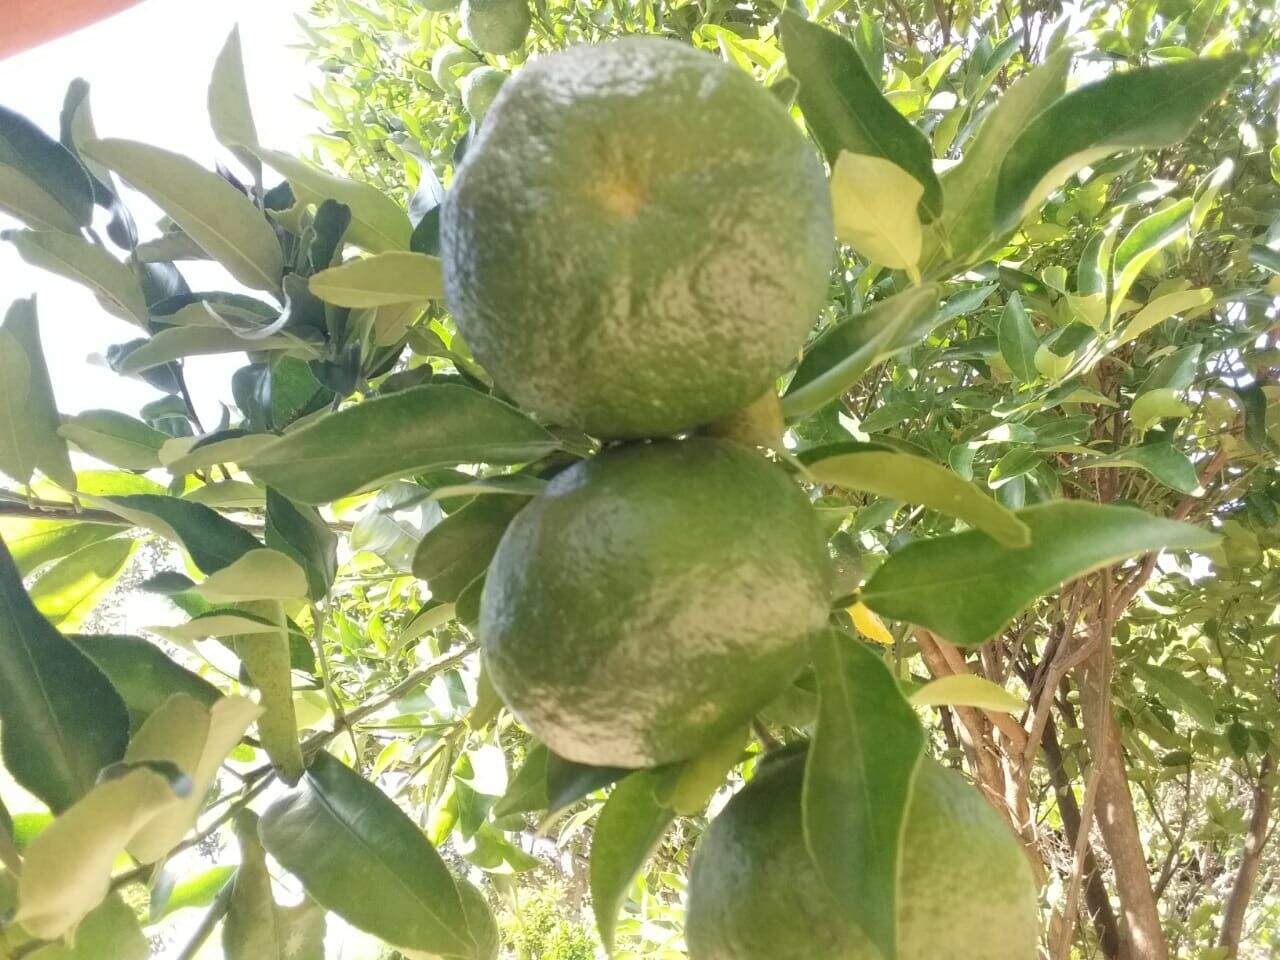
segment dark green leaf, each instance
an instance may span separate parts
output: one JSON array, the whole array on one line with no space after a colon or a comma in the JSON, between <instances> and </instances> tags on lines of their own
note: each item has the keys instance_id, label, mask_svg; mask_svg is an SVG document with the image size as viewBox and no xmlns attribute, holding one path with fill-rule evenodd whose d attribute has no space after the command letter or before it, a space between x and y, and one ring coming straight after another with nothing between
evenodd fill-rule
<instances>
[{"instance_id":1,"label":"dark green leaf","mask_svg":"<svg viewBox=\"0 0 1280 960\"><path fill-rule=\"evenodd\" d=\"M1168 708L1185 713L1208 732L1216 730L1216 710L1211 697L1203 691L1183 673L1173 668L1143 663L1136 665L1137 673L1157 692Z\"/></svg>"},{"instance_id":2,"label":"dark green leaf","mask_svg":"<svg viewBox=\"0 0 1280 960\"><path fill-rule=\"evenodd\" d=\"M0 542L0 740L5 766L17 781L58 813L68 807L91 789L101 769L123 757L130 727L125 704L100 670L37 611L23 588L22 579L6 547Z\"/></svg>"},{"instance_id":3,"label":"dark green leaf","mask_svg":"<svg viewBox=\"0 0 1280 960\"><path fill-rule=\"evenodd\" d=\"M898 165L923 185L925 192L920 204L922 220L931 221L942 211L942 190L932 166L932 151L927 137L896 110L884 97L854 46L842 37L810 22L789 9L782 16L782 42L790 72L800 83L799 104L828 160L833 164L841 151L881 157Z\"/></svg>"},{"instance_id":4,"label":"dark green leaf","mask_svg":"<svg viewBox=\"0 0 1280 960\"><path fill-rule=\"evenodd\" d=\"M41 343L34 298L13 301L0 328L0 435L0 469L21 484L27 484L33 470L38 469L65 489L75 490L75 474L71 469L66 442L57 433L60 422Z\"/></svg>"},{"instance_id":5,"label":"dark green leaf","mask_svg":"<svg viewBox=\"0 0 1280 960\"><path fill-rule=\"evenodd\" d=\"M93 195L88 175L73 155L63 146L21 115L0 106L0 210L11 213L39 229L55 229L73 233L91 222Z\"/></svg>"},{"instance_id":6,"label":"dark green leaf","mask_svg":"<svg viewBox=\"0 0 1280 960\"><path fill-rule=\"evenodd\" d=\"M485 572L508 525L527 501L521 497L495 496L479 496L469 505L428 530L419 543L413 559L413 576L426 581L433 597L453 602L467 585Z\"/></svg>"},{"instance_id":7,"label":"dark green leaf","mask_svg":"<svg viewBox=\"0 0 1280 960\"><path fill-rule=\"evenodd\" d=\"M127 496L94 498L106 509L139 526L144 527L183 546L197 567L207 575L228 566L249 551L261 548L262 544L250 533L206 506L173 497L145 494Z\"/></svg>"},{"instance_id":8,"label":"dark green leaf","mask_svg":"<svg viewBox=\"0 0 1280 960\"><path fill-rule=\"evenodd\" d=\"M1031 383L1039 377L1033 360L1040 343L1018 293L1014 292L1010 297L1001 316L997 332L1001 355L1015 376L1024 383Z\"/></svg>"},{"instance_id":9,"label":"dark green leaf","mask_svg":"<svg viewBox=\"0 0 1280 960\"><path fill-rule=\"evenodd\" d=\"M67 638L99 668L122 698L128 710L132 729L136 730L146 718L174 694L186 694L206 706L210 706L222 696L221 691L203 678L175 662L155 645L139 637L123 635L73 635Z\"/></svg>"},{"instance_id":10,"label":"dark green leaf","mask_svg":"<svg viewBox=\"0 0 1280 960\"><path fill-rule=\"evenodd\" d=\"M1180 61L1114 73L1104 80L1078 88L1043 111L1020 132L1002 165L995 200L995 225L998 233L1013 229L1028 209L1034 207L1081 167L1122 149L1165 147L1181 141L1247 62L1242 54L1218 58Z\"/></svg>"},{"instance_id":11,"label":"dark green leaf","mask_svg":"<svg viewBox=\"0 0 1280 960\"><path fill-rule=\"evenodd\" d=\"M269 487L266 493L266 518L265 539L267 547L285 553L301 565L307 575L311 600L318 601L326 596L336 577L337 561L337 537L317 511L310 506L296 504Z\"/></svg>"},{"instance_id":12,"label":"dark green leaf","mask_svg":"<svg viewBox=\"0 0 1280 960\"><path fill-rule=\"evenodd\" d=\"M912 542L889 557L865 586L860 599L883 616L908 621L934 631L959 646L976 646L986 641L1032 600L1075 577L1126 558L1156 550L1209 550L1219 538L1197 527L1152 516L1134 508L1058 500L1020 510L1016 515L1031 529L1031 546L1012 550L976 531Z\"/></svg>"},{"instance_id":13,"label":"dark green leaf","mask_svg":"<svg viewBox=\"0 0 1280 960\"><path fill-rule=\"evenodd\" d=\"M512 779L504 796L492 809L496 818L518 813L546 811L546 818L551 818L590 794L613 783L630 772L622 768L588 766L563 759L553 754L541 743L530 748L524 764Z\"/></svg>"},{"instance_id":14,"label":"dark green leaf","mask_svg":"<svg viewBox=\"0 0 1280 960\"><path fill-rule=\"evenodd\" d=\"M328 754L317 754L301 786L271 806L262 818L260 833L265 847L280 864L298 877L312 898L353 925L402 949L473 960L481 956L476 934L468 924L458 886L465 881L455 881L420 829L378 788Z\"/></svg>"},{"instance_id":15,"label":"dark green leaf","mask_svg":"<svg viewBox=\"0 0 1280 960\"><path fill-rule=\"evenodd\" d=\"M300 502L318 504L376 486L390 479L434 467L476 462L511 464L530 461L558 448L554 437L519 411L496 399L457 384L432 384L399 392L352 406L294 431L247 459L241 466L268 484Z\"/></svg>"},{"instance_id":16,"label":"dark green leaf","mask_svg":"<svg viewBox=\"0 0 1280 960\"><path fill-rule=\"evenodd\" d=\"M806 762L803 798L803 821L807 848L835 901L846 906L846 918L861 930L887 960L897 957L897 889L903 831L915 773L922 756L925 736L919 721L884 661L867 647L831 630L814 639L812 649L819 696L819 716Z\"/></svg>"},{"instance_id":17,"label":"dark green leaf","mask_svg":"<svg viewBox=\"0 0 1280 960\"><path fill-rule=\"evenodd\" d=\"M607 953L612 954L618 916L626 900L632 883L656 848L675 816L674 811L658 803L655 792L661 784L661 774L650 771L638 771L624 778L610 795L595 825L590 854L590 884L593 908L599 933Z\"/></svg>"}]
</instances>

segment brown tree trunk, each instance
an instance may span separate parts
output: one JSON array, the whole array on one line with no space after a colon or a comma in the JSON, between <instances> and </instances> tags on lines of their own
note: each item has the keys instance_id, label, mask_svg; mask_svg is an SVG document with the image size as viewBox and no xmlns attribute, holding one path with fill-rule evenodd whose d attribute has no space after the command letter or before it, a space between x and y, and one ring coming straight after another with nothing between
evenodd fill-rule
<instances>
[{"instance_id":1,"label":"brown tree trunk","mask_svg":"<svg viewBox=\"0 0 1280 960\"><path fill-rule=\"evenodd\" d=\"M1267 754L1260 767L1258 783L1253 790L1253 811L1243 847L1240 864L1225 907L1218 946L1226 948L1228 960L1238 956L1246 913L1258 875L1270 819L1272 796L1270 777L1274 764L1273 757Z\"/></svg>"},{"instance_id":2,"label":"brown tree trunk","mask_svg":"<svg viewBox=\"0 0 1280 960\"><path fill-rule=\"evenodd\" d=\"M1168 944L1163 932L1131 794L1128 787L1127 775L1112 713L1106 676L1110 637L1106 636L1103 649L1083 665L1079 684L1083 724L1093 763L1099 770L1097 816L1104 842L1111 859L1126 932L1121 957L1125 960L1169 960Z\"/></svg>"},{"instance_id":3,"label":"brown tree trunk","mask_svg":"<svg viewBox=\"0 0 1280 960\"><path fill-rule=\"evenodd\" d=\"M1108 960L1119 960L1121 947L1120 936L1116 917L1092 848L1087 848L1084 860L1084 890L1086 907L1094 926L1101 950ZM1046 726L1041 744L1055 792L1068 844L1074 849L1080 829L1081 821L1080 810L1069 778L1063 765L1061 749L1056 734L1056 727L1051 718Z\"/></svg>"}]
</instances>

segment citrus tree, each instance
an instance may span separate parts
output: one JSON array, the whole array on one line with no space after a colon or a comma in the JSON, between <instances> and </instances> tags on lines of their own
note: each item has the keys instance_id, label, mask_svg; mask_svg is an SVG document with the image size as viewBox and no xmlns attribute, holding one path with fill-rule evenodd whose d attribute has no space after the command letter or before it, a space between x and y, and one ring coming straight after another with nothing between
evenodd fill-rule
<instances>
[{"instance_id":1,"label":"citrus tree","mask_svg":"<svg viewBox=\"0 0 1280 960\"><path fill-rule=\"evenodd\" d=\"M0 592L1 898L0 956L141 958L170 913L201 906L170 956L314 958L351 927L407 957L585 957L597 949L576 918L588 903L601 950L615 956L745 958L1266 957L1277 921L1272 820L1277 744L1275 312L1273 14L1232 2L1097 4L1064 20L1049 5L889 4L887 10L690 4L331 2L305 27L324 76L314 97L327 122L312 163L263 146L233 33L214 67L207 108L230 170L95 132L85 83L72 83L56 133L0 110L0 209L20 222L4 236L29 263L90 287L114 320L137 327L106 361L157 390L146 408L60 415L40 345L68 324L18 300L0 328ZM182 361L215 353L244 354L223 422L208 430L195 415ZM80 632L105 594L162 596L182 617L139 636ZM226 268L226 290L191 291L179 264L197 258ZM158 231L140 231L127 208L132 189L164 211Z\"/></svg>"}]
</instances>

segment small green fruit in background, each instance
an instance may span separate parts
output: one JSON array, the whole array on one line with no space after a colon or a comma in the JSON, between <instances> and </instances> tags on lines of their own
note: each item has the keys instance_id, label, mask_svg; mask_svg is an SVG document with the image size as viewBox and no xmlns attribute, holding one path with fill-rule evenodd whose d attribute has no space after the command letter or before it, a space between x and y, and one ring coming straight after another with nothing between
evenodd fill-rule
<instances>
[{"instance_id":1,"label":"small green fruit in background","mask_svg":"<svg viewBox=\"0 0 1280 960\"><path fill-rule=\"evenodd\" d=\"M433 12L445 12L456 9L458 7L460 0L418 0L418 5L424 9Z\"/></svg>"},{"instance_id":2,"label":"small green fruit in background","mask_svg":"<svg viewBox=\"0 0 1280 960\"><path fill-rule=\"evenodd\" d=\"M524 43L532 23L531 12L525 0L463 0L461 7L462 26L479 49L489 54L507 54L519 49Z\"/></svg>"},{"instance_id":3,"label":"small green fruit in background","mask_svg":"<svg viewBox=\"0 0 1280 960\"><path fill-rule=\"evenodd\" d=\"M447 44L440 47L433 56L431 67L432 77L444 92L451 96L458 96L459 84L458 72L465 66L478 64L478 59L474 53L456 44Z\"/></svg>"},{"instance_id":4,"label":"small green fruit in background","mask_svg":"<svg viewBox=\"0 0 1280 960\"><path fill-rule=\"evenodd\" d=\"M476 122L480 122L488 111L499 90L509 77L505 72L489 66L481 66L462 77L459 83L464 108Z\"/></svg>"},{"instance_id":5,"label":"small green fruit in background","mask_svg":"<svg viewBox=\"0 0 1280 960\"><path fill-rule=\"evenodd\" d=\"M782 690L804 664L808 636L827 621L828 563L818 520L805 495L786 473L757 453L724 439L692 439L615 447L562 472L518 514L503 537L485 580L479 626L485 668L498 694L530 731L560 757L597 766L642 767L674 762L701 753L743 725Z\"/></svg>"},{"instance_id":6,"label":"small green fruit in background","mask_svg":"<svg viewBox=\"0 0 1280 960\"><path fill-rule=\"evenodd\" d=\"M880 952L842 917L848 915L822 881L806 847L801 821L805 753L768 759L751 783L727 805L703 836L695 852L689 884L686 935L690 960L878 960ZM960 775L925 758L918 771L902 837L898 906L898 960L1036 960L1039 924L1036 883L1020 842L992 807Z\"/></svg>"}]
</instances>

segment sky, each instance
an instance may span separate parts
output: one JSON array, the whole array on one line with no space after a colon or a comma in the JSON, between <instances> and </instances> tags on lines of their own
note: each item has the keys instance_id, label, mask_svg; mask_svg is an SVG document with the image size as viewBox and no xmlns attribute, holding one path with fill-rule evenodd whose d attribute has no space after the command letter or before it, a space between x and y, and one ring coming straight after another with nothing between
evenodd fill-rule
<instances>
[{"instance_id":1,"label":"sky","mask_svg":"<svg viewBox=\"0 0 1280 960\"><path fill-rule=\"evenodd\" d=\"M250 94L260 134L265 144L292 152L306 151L306 137L318 128L320 116L298 97L309 92L309 75L302 50L289 49L301 35L293 18L307 9L307 0L145 0L133 8L67 36L0 61L0 103L23 114L56 138L62 98L72 78L87 79L98 135L145 141L189 156L212 169L215 159L229 160L209 131L206 104L208 79L215 57L233 26L240 24ZM90 355L103 353L108 345L136 338L136 328L106 313L83 287L24 264L9 244L0 243L0 313L16 298L37 295L42 336L59 409L66 415L102 407L132 413L160 394L146 385L85 361ZM229 373L245 362L243 354L218 358L196 358L188 362L188 379L202 420L209 426L220 419L219 400L229 402ZM193 289L235 289L221 269L210 264L182 264ZM157 209L135 192L126 195L145 238L156 234ZM0 213L0 229L20 226Z\"/></svg>"}]
</instances>

